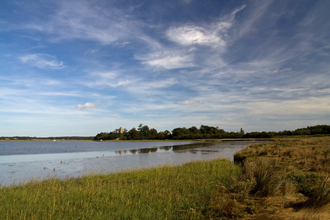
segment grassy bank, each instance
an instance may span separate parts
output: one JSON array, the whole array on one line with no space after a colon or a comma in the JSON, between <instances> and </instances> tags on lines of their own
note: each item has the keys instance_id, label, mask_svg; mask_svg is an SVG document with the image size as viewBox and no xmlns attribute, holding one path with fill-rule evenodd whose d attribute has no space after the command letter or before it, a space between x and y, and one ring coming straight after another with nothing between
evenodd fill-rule
<instances>
[{"instance_id":1,"label":"grassy bank","mask_svg":"<svg viewBox=\"0 0 330 220\"><path fill-rule=\"evenodd\" d=\"M277 139L273 142L263 143L249 146L243 150L234 155L234 160L238 163L242 165L242 174L234 183L232 192L228 192L229 195L239 198L241 205L247 204L252 201L256 206L252 212L255 219L330 219L330 137L310 137L308 138L291 138Z\"/></svg>"},{"instance_id":2,"label":"grassy bank","mask_svg":"<svg viewBox=\"0 0 330 220\"><path fill-rule=\"evenodd\" d=\"M179 166L168 166L104 175L92 175L76 179L70 179L63 181L55 179L28 184L23 186L7 187L0 189L0 215L2 219L186 219L190 218L192 211L204 209L204 199L209 197L216 192L218 186L229 187L232 183L232 177L240 175L240 169L229 161L217 159L209 162L194 162Z\"/></svg>"}]
</instances>

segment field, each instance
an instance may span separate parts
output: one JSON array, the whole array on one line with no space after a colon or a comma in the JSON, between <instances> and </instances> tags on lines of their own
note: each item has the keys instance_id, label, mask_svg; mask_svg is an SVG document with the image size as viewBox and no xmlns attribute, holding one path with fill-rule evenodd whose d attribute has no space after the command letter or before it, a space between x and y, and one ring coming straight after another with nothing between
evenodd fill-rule
<instances>
[{"instance_id":1,"label":"field","mask_svg":"<svg viewBox=\"0 0 330 220\"><path fill-rule=\"evenodd\" d=\"M55 178L44 181L35 180L25 185L6 187L0 188L0 213L1 219L307 219L330 219L330 137L313 137L309 138L291 138L277 139L271 142L252 145L235 154L235 164L227 160L218 159L211 161L198 161L176 166L167 165L154 168L137 170L128 170L113 174L93 174L76 179L69 179L62 181Z\"/></svg>"}]
</instances>

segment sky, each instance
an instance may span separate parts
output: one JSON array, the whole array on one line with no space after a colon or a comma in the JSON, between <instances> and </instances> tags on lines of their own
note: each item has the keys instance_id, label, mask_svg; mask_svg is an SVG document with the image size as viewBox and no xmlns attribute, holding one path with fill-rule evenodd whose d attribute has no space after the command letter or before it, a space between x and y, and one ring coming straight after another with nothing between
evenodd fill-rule
<instances>
[{"instance_id":1,"label":"sky","mask_svg":"<svg viewBox=\"0 0 330 220\"><path fill-rule=\"evenodd\" d=\"M137 1L121 0L96 0L92 1L44 0L2 0L0 4L0 136L93 136L100 132L109 132L121 127L130 129L142 123L160 131L201 125L216 126L227 131L239 131L241 127L246 131L275 131L288 130L320 124L330 124L330 1L324 0L296 1L202 0Z\"/></svg>"}]
</instances>

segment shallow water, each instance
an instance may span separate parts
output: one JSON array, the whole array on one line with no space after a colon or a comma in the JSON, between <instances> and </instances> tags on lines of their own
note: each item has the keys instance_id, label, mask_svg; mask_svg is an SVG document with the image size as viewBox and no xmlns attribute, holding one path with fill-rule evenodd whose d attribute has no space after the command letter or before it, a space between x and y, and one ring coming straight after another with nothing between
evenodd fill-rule
<instances>
[{"instance_id":1,"label":"shallow water","mask_svg":"<svg viewBox=\"0 0 330 220\"><path fill-rule=\"evenodd\" d=\"M36 179L44 179L54 175L62 179L69 177L76 177L84 175L90 172L116 172L126 168L134 168L151 167L166 164L180 164L196 160L210 160L216 158L226 158L232 160L235 152L244 148L250 144L259 143L255 141L228 141L217 143L171 141L131 142L102 142L80 141L15 141L13 142L0 142L0 178L1 186L7 186L30 180L32 177Z\"/></svg>"}]
</instances>

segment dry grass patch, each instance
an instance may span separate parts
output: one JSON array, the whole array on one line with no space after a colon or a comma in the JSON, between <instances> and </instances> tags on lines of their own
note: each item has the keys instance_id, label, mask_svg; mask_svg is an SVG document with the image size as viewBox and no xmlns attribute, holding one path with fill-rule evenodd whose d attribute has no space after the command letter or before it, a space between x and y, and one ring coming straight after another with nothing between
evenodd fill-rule
<instances>
[{"instance_id":1,"label":"dry grass patch","mask_svg":"<svg viewBox=\"0 0 330 220\"><path fill-rule=\"evenodd\" d=\"M268 213L260 210L258 211L260 219L274 219L272 214L276 214L276 219L330 219L330 141L330 137L314 137L310 138L293 138L277 139L273 142L257 144L250 146L234 155L235 161L242 165L243 173L240 180L247 183L252 181L255 185L251 189L247 197L253 200L265 198L261 205L273 209L273 211ZM276 210L275 206L282 207ZM244 182L238 184L244 186ZM258 219L257 214L254 219Z\"/></svg>"},{"instance_id":2,"label":"dry grass patch","mask_svg":"<svg viewBox=\"0 0 330 220\"><path fill-rule=\"evenodd\" d=\"M295 167L299 170L304 172L311 171L317 172L330 173L330 137L313 137L309 138L287 138L277 139L273 142L263 143L250 146L239 152L234 155L236 161L243 161L248 158L262 157L273 158L278 158L282 161Z\"/></svg>"}]
</instances>

